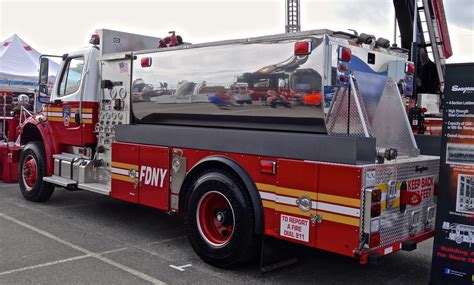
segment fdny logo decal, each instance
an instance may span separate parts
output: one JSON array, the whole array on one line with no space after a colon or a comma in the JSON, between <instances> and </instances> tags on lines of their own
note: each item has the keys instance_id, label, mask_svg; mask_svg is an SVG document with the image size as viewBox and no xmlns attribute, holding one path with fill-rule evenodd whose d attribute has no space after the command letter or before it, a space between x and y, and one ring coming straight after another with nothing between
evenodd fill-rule
<instances>
[{"instance_id":1,"label":"fdny logo decal","mask_svg":"<svg viewBox=\"0 0 474 285\"><path fill-rule=\"evenodd\" d=\"M63 109L63 119L64 125L65 127L69 127L71 116L71 110L70 106L64 106Z\"/></svg>"},{"instance_id":2,"label":"fdny logo decal","mask_svg":"<svg viewBox=\"0 0 474 285\"><path fill-rule=\"evenodd\" d=\"M140 169L140 176L139 178L141 185L159 186L162 189L163 185L168 169L150 167L148 166L141 166Z\"/></svg>"},{"instance_id":3,"label":"fdny logo decal","mask_svg":"<svg viewBox=\"0 0 474 285\"><path fill-rule=\"evenodd\" d=\"M129 175L130 179L134 180L136 178L137 174L135 169L130 169L129 171Z\"/></svg>"}]
</instances>

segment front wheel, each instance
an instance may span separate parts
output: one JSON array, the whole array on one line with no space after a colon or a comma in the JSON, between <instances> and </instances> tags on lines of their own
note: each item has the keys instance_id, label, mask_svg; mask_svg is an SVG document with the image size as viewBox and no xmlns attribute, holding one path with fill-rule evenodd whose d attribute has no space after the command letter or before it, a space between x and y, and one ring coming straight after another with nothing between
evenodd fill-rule
<instances>
[{"instance_id":1,"label":"front wheel","mask_svg":"<svg viewBox=\"0 0 474 285\"><path fill-rule=\"evenodd\" d=\"M51 196L54 190L54 185L50 183L43 181L43 177L46 176L46 160L44 152L44 144L41 142L29 142L23 149L20 155L19 172L19 183L20 189L23 195L27 200L35 202L42 202L48 200Z\"/></svg>"},{"instance_id":2,"label":"front wheel","mask_svg":"<svg viewBox=\"0 0 474 285\"><path fill-rule=\"evenodd\" d=\"M229 173L216 169L201 174L192 185L193 189L188 204L186 219L188 237L193 248L200 257L206 262L217 267L228 268L242 264L258 253L258 239L254 232L254 213L250 199L245 189L238 180Z\"/></svg>"}]
</instances>

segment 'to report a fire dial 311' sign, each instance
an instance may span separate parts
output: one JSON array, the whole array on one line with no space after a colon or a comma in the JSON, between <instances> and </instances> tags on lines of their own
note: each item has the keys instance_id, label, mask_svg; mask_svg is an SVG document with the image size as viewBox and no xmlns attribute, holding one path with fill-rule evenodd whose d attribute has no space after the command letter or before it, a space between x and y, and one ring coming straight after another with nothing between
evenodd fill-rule
<instances>
[{"instance_id":1,"label":"'to report a fire dial 311' sign","mask_svg":"<svg viewBox=\"0 0 474 285\"><path fill-rule=\"evenodd\" d=\"M444 107L440 175L440 191L437 202L436 230L434 242L431 284L474 284L474 63L447 65Z\"/></svg>"}]
</instances>

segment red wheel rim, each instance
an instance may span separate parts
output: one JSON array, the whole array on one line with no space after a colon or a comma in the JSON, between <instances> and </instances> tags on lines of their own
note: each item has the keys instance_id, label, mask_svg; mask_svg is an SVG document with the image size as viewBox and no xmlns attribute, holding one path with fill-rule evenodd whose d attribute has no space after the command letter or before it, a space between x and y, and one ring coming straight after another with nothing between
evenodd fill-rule
<instances>
[{"instance_id":1,"label":"red wheel rim","mask_svg":"<svg viewBox=\"0 0 474 285\"><path fill-rule=\"evenodd\" d=\"M35 185L37 178L37 166L35 158L33 156L29 155L24 161L22 169L22 175L24 183L27 189L27 190L31 190Z\"/></svg>"},{"instance_id":2,"label":"red wheel rim","mask_svg":"<svg viewBox=\"0 0 474 285\"><path fill-rule=\"evenodd\" d=\"M197 221L199 232L206 242L213 247L221 247L226 245L230 240L234 231L235 219L233 209L227 198L222 194L216 191L212 191L205 194L199 201L197 209Z\"/></svg>"}]
</instances>

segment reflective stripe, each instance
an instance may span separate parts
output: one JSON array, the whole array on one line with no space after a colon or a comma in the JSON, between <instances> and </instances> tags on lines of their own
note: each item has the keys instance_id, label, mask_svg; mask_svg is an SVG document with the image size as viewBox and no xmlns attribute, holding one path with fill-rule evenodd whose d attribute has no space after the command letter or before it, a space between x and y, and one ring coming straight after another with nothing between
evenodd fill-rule
<instances>
[{"instance_id":1,"label":"reflective stripe","mask_svg":"<svg viewBox=\"0 0 474 285\"><path fill-rule=\"evenodd\" d=\"M63 122L63 118L61 117L48 117L48 121L61 122Z\"/></svg>"},{"instance_id":2,"label":"reflective stripe","mask_svg":"<svg viewBox=\"0 0 474 285\"><path fill-rule=\"evenodd\" d=\"M63 117L63 114L62 113L54 112L47 112L47 115L53 117Z\"/></svg>"},{"instance_id":3,"label":"reflective stripe","mask_svg":"<svg viewBox=\"0 0 474 285\"><path fill-rule=\"evenodd\" d=\"M316 210L320 210L324 211L337 213L355 217L360 217L360 209L353 208L337 205L316 201L312 201L312 209ZM296 202L297 198L278 195L273 194L267 192L259 191L262 199L270 200L276 202L280 204L284 204L292 206L297 206Z\"/></svg>"},{"instance_id":4,"label":"reflective stripe","mask_svg":"<svg viewBox=\"0 0 474 285\"><path fill-rule=\"evenodd\" d=\"M44 111L47 112L60 112L62 113L63 108L61 107L46 107L45 105ZM86 113L91 114L93 113L93 109L91 108L82 108L82 113ZM76 112L78 109L78 107L73 107L72 109L71 107L71 112Z\"/></svg>"},{"instance_id":5,"label":"reflective stripe","mask_svg":"<svg viewBox=\"0 0 474 285\"><path fill-rule=\"evenodd\" d=\"M276 196L274 193L265 192L263 191L259 191L261 198L264 199L274 201Z\"/></svg>"},{"instance_id":6,"label":"reflective stripe","mask_svg":"<svg viewBox=\"0 0 474 285\"><path fill-rule=\"evenodd\" d=\"M129 176L129 170L122 169L113 167L112 166L111 171L112 173L116 173L118 174L125 175Z\"/></svg>"},{"instance_id":7,"label":"reflective stripe","mask_svg":"<svg viewBox=\"0 0 474 285\"><path fill-rule=\"evenodd\" d=\"M303 196L307 196L315 201L317 193L313 192L294 189L281 187L269 184L257 183L256 182L257 189L276 193L277 194L282 194L284 195L298 197Z\"/></svg>"},{"instance_id":8,"label":"reflective stripe","mask_svg":"<svg viewBox=\"0 0 474 285\"><path fill-rule=\"evenodd\" d=\"M112 167L120 168L125 169L129 169L127 170L131 169L138 170L138 166L136 165L126 163L116 162L112 161Z\"/></svg>"},{"instance_id":9,"label":"reflective stripe","mask_svg":"<svg viewBox=\"0 0 474 285\"><path fill-rule=\"evenodd\" d=\"M357 207L358 209L361 205L360 204L360 200L358 199L351 198L321 193L318 193L317 197L319 201L331 202L348 206Z\"/></svg>"},{"instance_id":10,"label":"reflective stripe","mask_svg":"<svg viewBox=\"0 0 474 285\"><path fill-rule=\"evenodd\" d=\"M358 199L345 197L322 193L319 193L307 191L295 189L281 187L269 184L256 183L257 189L261 190L275 193L279 195L284 195L293 197L297 197L306 196L314 200L322 201L327 202L339 204L347 206L355 207L360 208L360 200Z\"/></svg>"},{"instance_id":11,"label":"reflective stripe","mask_svg":"<svg viewBox=\"0 0 474 285\"><path fill-rule=\"evenodd\" d=\"M343 206L325 203L323 202L316 201L312 203L314 209L316 209L331 212L338 213L350 216L359 217L360 217L360 209L351 208Z\"/></svg>"},{"instance_id":12,"label":"reflective stripe","mask_svg":"<svg viewBox=\"0 0 474 285\"><path fill-rule=\"evenodd\" d=\"M119 180L127 182L133 182L136 181L128 176L126 176L118 174L112 173L112 176L111 174L112 179Z\"/></svg>"}]
</instances>

